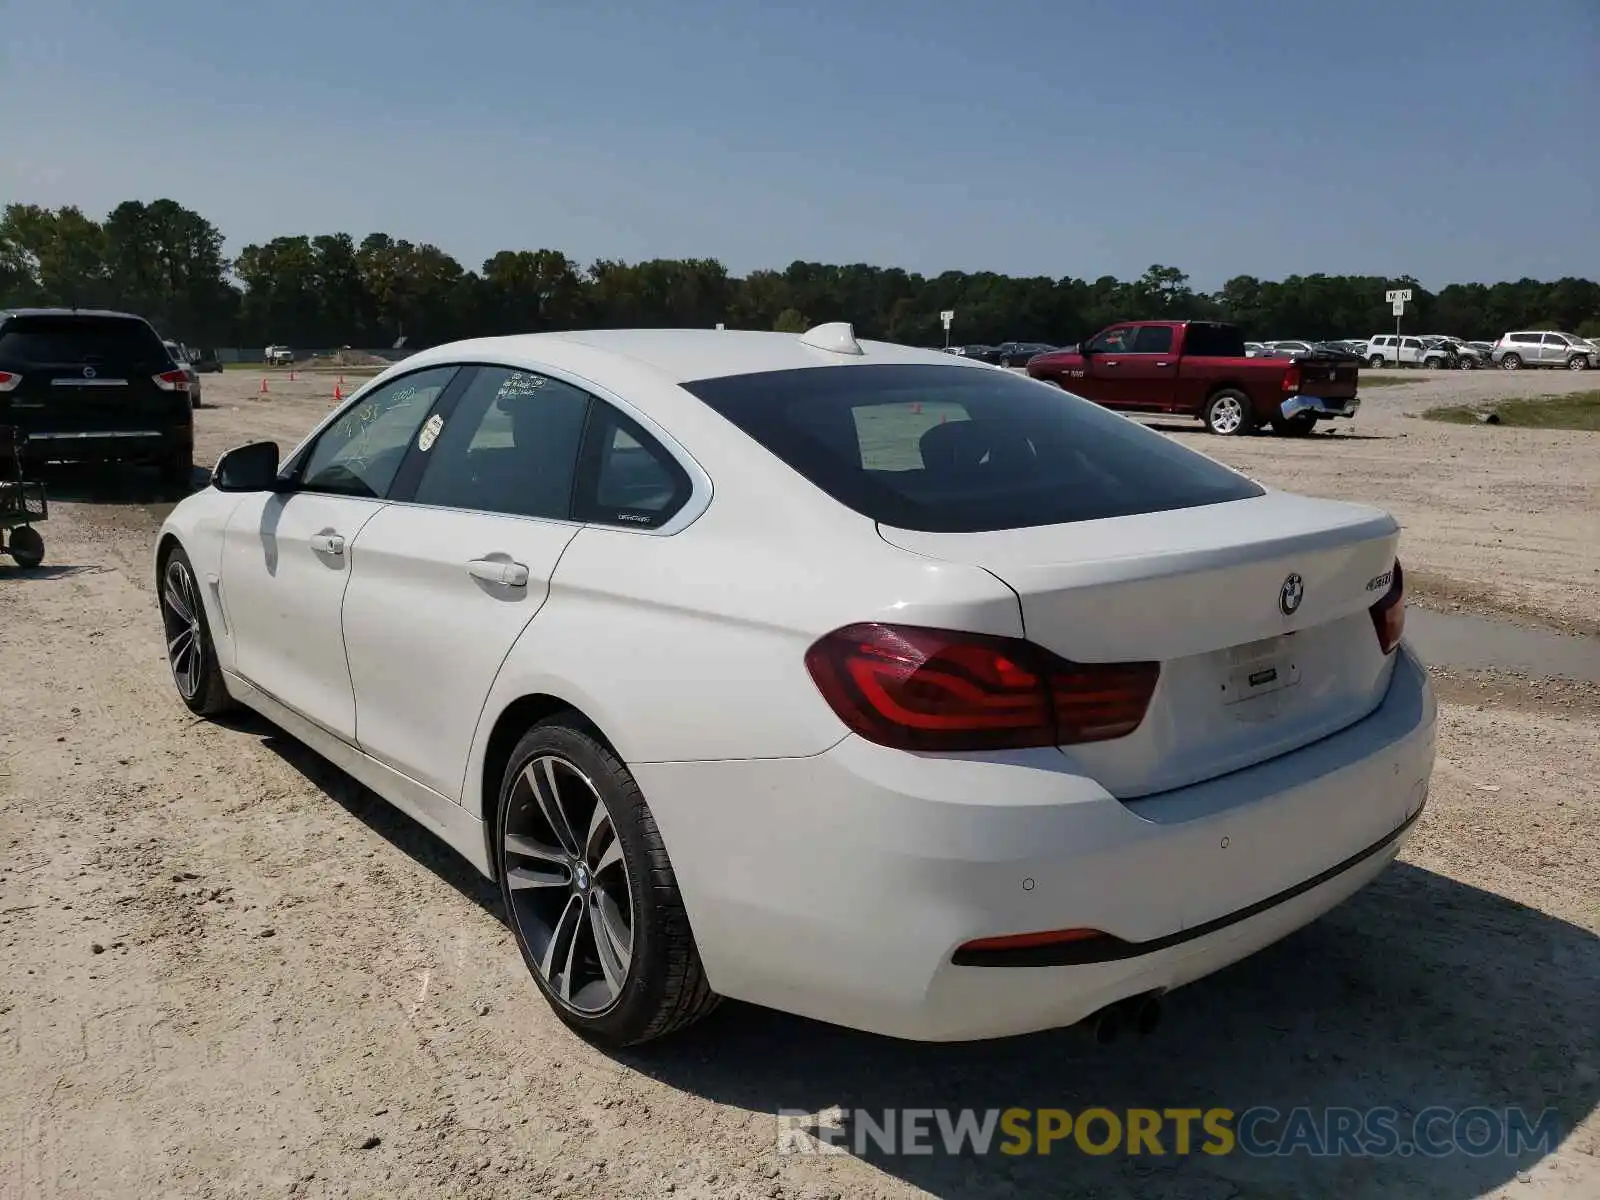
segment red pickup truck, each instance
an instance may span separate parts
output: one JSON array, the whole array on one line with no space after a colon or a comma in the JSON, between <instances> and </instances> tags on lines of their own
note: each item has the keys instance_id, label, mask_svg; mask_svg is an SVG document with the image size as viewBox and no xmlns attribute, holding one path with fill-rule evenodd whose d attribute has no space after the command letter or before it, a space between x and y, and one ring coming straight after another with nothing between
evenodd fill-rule
<instances>
[{"instance_id":1,"label":"red pickup truck","mask_svg":"<svg viewBox=\"0 0 1600 1200\"><path fill-rule=\"evenodd\" d=\"M1357 396L1359 359L1315 352L1288 359L1247 358L1242 332L1234 325L1198 321L1124 322L1104 329L1076 348L1034 356L1027 364L1027 374L1112 409L1134 413L1171 414L1199 417L1213 434L1244 435L1268 423L1279 433L1300 436L1311 433L1320 420L1354 417L1360 403Z\"/></svg>"}]
</instances>

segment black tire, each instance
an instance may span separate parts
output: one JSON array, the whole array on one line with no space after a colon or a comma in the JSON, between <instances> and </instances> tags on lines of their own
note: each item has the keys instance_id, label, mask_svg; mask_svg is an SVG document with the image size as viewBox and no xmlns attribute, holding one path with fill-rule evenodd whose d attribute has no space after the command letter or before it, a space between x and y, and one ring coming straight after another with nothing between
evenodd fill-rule
<instances>
[{"instance_id":1,"label":"black tire","mask_svg":"<svg viewBox=\"0 0 1600 1200\"><path fill-rule=\"evenodd\" d=\"M6 539L6 550L18 566L25 569L32 569L41 565L44 558L44 543L41 535L29 526L21 526L11 530Z\"/></svg>"},{"instance_id":2,"label":"black tire","mask_svg":"<svg viewBox=\"0 0 1600 1200\"><path fill-rule=\"evenodd\" d=\"M1219 390L1208 398L1202 417L1208 432L1223 436L1244 436L1254 431L1255 423L1250 398L1244 393L1230 387ZM1237 424L1234 423L1236 413Z\"/></svg>"},{"instance_id":3,"label":"black tire","mask_svg":"<svg viewBox=\"0 0 1600 1200\"><path fill-rule=\"evenodd\" d=\"M1382 355L1371 355L1368 360L1367 366L1371 369L1378 369L1383 367L1385 360Z\"/></svg>"},{"instance_id":4,"label":"black tire","mask_svg":"<svg viewBox=\"0 0 1600 1200\"><path fill-rule=\"evenodd\" d=\"M1515 353L1508 353L1503 358L1500 364L1503 370L1513 371L1518 370L1522 367L1523 363L1521 356Z\"/></svg>"},{"instance_id":5,"label":"black tire","mask_svg":"<svg viewBox=\"0 0 1600 1200\"><path fill-rule=\"evenodd\" d=\"M192 487L194 469L193 452L191 448L185 448L171 454L158 465L160 482L163 489L188 495Z\"/></svg>"},{"instance_id":6,"label":"black tire","mask_svg":"<svg viewBox=\"0 0 1600 1200\"><path fill-rule=\"evenodd\" d=\"M1294 416L1274 418L1271 423L1275 432L1281 436L1302 437L1312 434L1317 426L1317 417L1310 413L1301 413Z\"/></svg>"},{"instance_id":7,"label":"black tire","mask_svg":"<svg viewBox=\"0 0 1600 1200\"><path fill-rule=\"evenodd\" d=\"M199 716L212 717L228 712L236 706L225 685L210 631L198 579L191 562L181 546L176 546L162 559L157 581L157 597L163 620L164 640L168 648L169 665L179 696L190 710ZM185 631L197 657L193 672L180 671L179 650L173 644ZM187 575L188 588L179 579L179 573ZM179 603L167 591L172 587Z\"/></svg>"},{"instance_id":8,"label":"black tire","mask_svg":"<svg viewBox=\"0 0 1600 1200\"><path fill-rule=\"evenodd\" d=\"M500 785L495 822L496 868L508 921L530 974L559 1018L586 1039L613 1048L642 1044L684 1028L708 1015L721 1000L709 988L676 879L654 819L632 773L574 715L551 717L532 726L513 750ZM525 932L510 878L506 835L514 803L527 807L529 800L515 800L526 767L542 758L556 758L578 769L604 804L621 851L631 906L632 927L628 971L614 999L600 1011L582 1011L557 995L541 972L536 953Z\"/></svg>"},{"instance_id":9,"label":"black tire","mask_svg":"<svg viewBox=\"0 0 1600 1200\"><path fill-rule=\"evenodd\" d=\"M1571 371L1584 371L1589 369L1590 363L1588 356L1580 354L1572 357L1567 363L1567 369Z\"/></svg>"}]
</instances>

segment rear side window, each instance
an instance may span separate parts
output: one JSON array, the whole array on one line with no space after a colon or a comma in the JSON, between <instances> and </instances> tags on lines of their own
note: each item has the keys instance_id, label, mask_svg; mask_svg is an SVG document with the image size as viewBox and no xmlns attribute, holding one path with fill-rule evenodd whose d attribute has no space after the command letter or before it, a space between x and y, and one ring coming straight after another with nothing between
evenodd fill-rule
<instances>
[{"instance_id":1,"label":"rear side window","mask_svg":"<svg viewBox=\"0 0 1600 1200\"><path fill-rule=\"evenodd\" d=\"M1539 334L1533 333L1513 333L1509 335L1510 341L1524 343L1539 343L1541 339Z\"/></svg>"},{"instance_id":2,"label":"rear side window","mask_svg":"<svg viewBox=\"0 0 1600 1200\"><path fill-rule=\"evenodd\" d=\"M1186 330L1183 351L1185 357L1246 357L1246 347L1241 330L1233 326L1196 322L1189 325Z\"/></svg>"},{"instance_id":3,"label":"rear side window","mask_svg":"<svg viewBox=\"0 0 1600 1200\"><path fill-rule=\"evenodd\" d=\"M935 532L969 532L1048 525L1202 506L1264 495L1258 485L1136 423L1055 388L1006 373L928 365L878 365L801 369L703 380L682 385L827 494L861 514L894 527Z\"/></svg>"},{"instance_id":4,"label":"rear side window","mask_svg":"<svg viewBox=\"0 0 1600 1200\"><path fill-rule=\"evenodd\" d=\"M688 501L693 483L677 460L639 425L610 406L597 402L592 409L589 427L585 435L582 479L578 491L577 515L580 520L636 528L656 528L666 523Z\"/></svg>"},{"instance_id":5,"label":"rear side window","mask_svg":"<svg viewBox=\"0 0 1600 1200\"><path fill-rule=\"evenodd\" d=\"M168 363L169 354L151 326L138 318L94 316L71 314L11 317L0 329L0 361L13 364L50 365L97 365L135 367L153 370Z\"/></svg>"},{"instance_id":6,"label":"rear side window","mask_svg":"<svg viewBox=\"0 0 1600 1200\"><path fill-rule=\"evenodd\" d=\"M532 517L568 519L580 442L590 403L589 394L555 379L505 367L478 367L447 420L435 426L435 440L423 432L416 445L428 458L413 498L416 503Z\"/></svg>"}]
</instances>

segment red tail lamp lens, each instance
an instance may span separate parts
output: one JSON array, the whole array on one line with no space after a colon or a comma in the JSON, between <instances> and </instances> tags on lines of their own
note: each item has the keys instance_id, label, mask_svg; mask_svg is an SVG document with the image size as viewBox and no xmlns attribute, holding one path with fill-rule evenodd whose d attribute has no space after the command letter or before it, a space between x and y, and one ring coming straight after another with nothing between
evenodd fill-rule
<instances>
[{"instance_id":1,"label":"red tail lamp lens","mask_svg":"<svg viewBox=\"0 0 1600 1200\"><path fill-rule=\"evenodd\" d=\"M1394 651L1402 639L1405 621L1405 608L1403 570L1400 562L1396 560L1389 589L1385 596L1369 609L1382 652L1386 655Z\"/></svg>"},{"instance_id":2,"label":"red tail lamp lens","mask_svg":"<svg viewBox=\"0 0 1600 1200\"><path fill-rule=\"evenodd\" d=\"M872 742L900 749L930 751L979 750L1044 746L1103 740L1127 735L1141 724L1160 672L1158 663L1076 664L1024 640L936 629L869 623L845 627L818 640L805 655L808 670L825 699L850 729Z\"/></svg>"}]
</instances>

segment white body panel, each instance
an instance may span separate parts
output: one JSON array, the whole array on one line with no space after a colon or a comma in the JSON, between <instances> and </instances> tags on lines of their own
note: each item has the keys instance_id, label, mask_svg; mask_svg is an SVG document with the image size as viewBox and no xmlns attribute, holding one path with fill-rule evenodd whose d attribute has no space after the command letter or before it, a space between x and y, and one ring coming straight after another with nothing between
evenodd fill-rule
<instances>
[{"instance_id":1,"label":"white body panel","mask_svg":"<svg viewBox=\"0 0 1600 1200\"><path fill-rule=\"evenodd\" d=\"M355 554L354 541L361 528L384 506L378 501L346 496L257 494L245 497L229 519L220 564L229 625L234 634L233 668L259 688L341 738L354 739L356 714L339 617ZM312 538L342 538L341 554L317 548Z\"/></svg>"},{"instance_id":2,"label":"white body panel","mask_svg":"<svg viewBox=\"0 0 1600 1200\"><path fill-rule=\"evenodd\" d=\"M358 714L355 741L361 750L442 794L459 798L463 772L486 698L509 649L544 603L556 565L578 525L415 505L388 505L363 528L343 610L344 641ZM468 565L475 560L525 567L528 581L520 587L474 576Z\"/></svg>"},{"instance_id":3,"label":"white body panel","mask_svg":"<svg viewBox=\"0 0 1600 1200\"><path fill-rule=\"evenodd\" d=\"M888 530L835 502L677 384L737 372L893 362L982 370L953 356L864 342L859 357L816 349L786 335L701 331L612 332L486 340L423 351L369 384L442 362L500 363L580 385L659 435L693 480L694 498L668 525L652 532L330 496L200 493L179 504L163 527L158 553L179 542L194 562L228 690L415 817L488 875L496 868L485 834L499 780L488 766L490 734L512 704L537 696L574 708L596 725L633 772L661 828L712 987L725 994L887 1034L937 1039L999 1035L1070 1022L1120 997L1177 985L1222 966L1309 921L1382 869L1425 796L1433 751L1434 710L1425 675L1406 654L1379 654L1360 582L1393 563L1395 524L1379 512L1288 497L1008 534L934 535ZM866 620L1032 638L1083 661L1158 658L1166 665L1148 720L1126 739L1062 749L919 755L872 745L851 734L808 676L803 654L823 633ZM1292 721L1242 722L1194 701L1215 682L1202 659L1242 642L1289 633L1299 638L1300 688ZM973 939L1084 924L1157 949L1093 967L954 967L953 949ZM494 555L528 567L528 585L511 589L470 573L468 563ZM1272 606L1288 560L1306 580L1305 607L1288 619ZM313 535L343 535L341 562L312 548Z\"/></svg>"}]
</instances>

